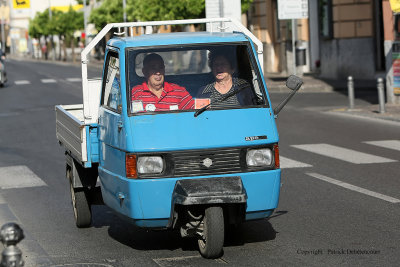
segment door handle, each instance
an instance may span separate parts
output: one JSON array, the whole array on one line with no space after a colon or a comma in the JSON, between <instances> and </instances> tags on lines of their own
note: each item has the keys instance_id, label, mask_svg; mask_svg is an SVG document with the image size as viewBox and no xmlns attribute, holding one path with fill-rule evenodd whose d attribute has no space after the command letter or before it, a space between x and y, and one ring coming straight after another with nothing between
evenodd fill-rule
<instances>
[{"instance_id":1,"label":"door handle","mask_svg":"<svg viewBox=\"0 0 400 267\"><path fill-rule=\"evenodd\" d=\"M117 123L118 131L121 131L122 127L123 129L123 125L122 121L118 121Z\"/></svg>"}]
</instances>

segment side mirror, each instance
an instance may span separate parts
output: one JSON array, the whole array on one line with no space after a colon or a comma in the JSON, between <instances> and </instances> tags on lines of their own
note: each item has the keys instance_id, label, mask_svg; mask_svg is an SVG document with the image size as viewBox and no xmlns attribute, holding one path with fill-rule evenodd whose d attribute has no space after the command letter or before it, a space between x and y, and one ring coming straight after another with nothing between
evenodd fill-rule
<instances>
[{"instance_id":1,"label":"side mirror","mask_svg":"<svg viewBox=\"0 0 400 267\"><path fill-rule=\"evenodd\" d=\"M296 91L300 88L303 83L302 79L297 76L293 75L290 75L287 80L286 82L286 86L290 89L292 90L296 90Z\"/></svg>"},{"instance_id":2,"label":"side mirror","mask_svg":"<svg viewBox=\"0 0 400 267\"><path fill-rule=\"evenodd\" d=\"M293 91L274 109L275 119L281 110L301 87L303 83L302 79L299 77L294 75L290 75L287 80L286 82L286 86Z\"/></svg>"}]
</instances>

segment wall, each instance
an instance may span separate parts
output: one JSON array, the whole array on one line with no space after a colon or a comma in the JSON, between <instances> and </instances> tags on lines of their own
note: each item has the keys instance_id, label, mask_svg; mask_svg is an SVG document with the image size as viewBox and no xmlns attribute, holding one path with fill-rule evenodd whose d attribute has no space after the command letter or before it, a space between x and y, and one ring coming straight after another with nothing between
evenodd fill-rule
<instances>
[{"instance_id":1,"label":"wall","mask_svg":"<svg viewBox=\"0 0 400 267\"><path fill-rule=\"evenodd\" d=\"M317 1L309 1L309 13L310 35L310 65L311 71L315 72L319 71L318 63L320 62L320 55L319 34L318 9L318 5Z\"/></svg>"},{"instance_id":2,"label":"wall","mask_svg":"<svg viewBox=\"0 0 400 267\"><path fill-rule=\"evenodd\" d=\"M350 75L357 79L375 78L375 58L373 4L373 0L332 0L332 7L333 39L321 40L320 44L321 58L321 76L328 78L345 78Z\"/></svg>"},{"instance_id":3,"label":"wall","mask_svg":"<svg viewBox=\"0 0 400 267\"><path fill-rule=\"evenodd\" d=\"M392 47L394 42L400 40L396 40L394 25L394 17L388 0L382 0L382 6L384 22L384 47L385 59L386 81L386 88L387 102L393 104L400 104L400 94L395 94L394 89L395 86L394 81L393 58Z\"/></svg>"},{"instance_id":4,"label":"wall","mask_svg":"<svg viewBox=\"0 0 400 267\"><path fill-rule=\"evenodd\" d=\"M326 41L322 41L320 46L321 50L320 52L321 58L321 76L326 78L335 79L345 79L350 75L357 79L375 78L375 67L373 54L374 52L374 42L373 38L350 38L348 39L337 39Z\"/></svg>"}]
</instances>

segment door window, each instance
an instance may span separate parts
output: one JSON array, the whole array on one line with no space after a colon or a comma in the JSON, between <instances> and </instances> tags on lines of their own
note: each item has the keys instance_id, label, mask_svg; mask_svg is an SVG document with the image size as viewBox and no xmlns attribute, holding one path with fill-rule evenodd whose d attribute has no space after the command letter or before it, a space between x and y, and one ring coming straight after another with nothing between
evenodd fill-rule
<instances>
[{"instance_id":1,"label":"door window","mask_svg":"<svg viewBox=\"0 0 400 267\"><path fill-rule=\"evenodd\" d=\"M121 98L120 75L120 71L118 54L110 51L107 58L106 77L104 84L103 93L103 100L102 105L119 113L121 112L122 106Z\"/></svg>"}]
</instances>

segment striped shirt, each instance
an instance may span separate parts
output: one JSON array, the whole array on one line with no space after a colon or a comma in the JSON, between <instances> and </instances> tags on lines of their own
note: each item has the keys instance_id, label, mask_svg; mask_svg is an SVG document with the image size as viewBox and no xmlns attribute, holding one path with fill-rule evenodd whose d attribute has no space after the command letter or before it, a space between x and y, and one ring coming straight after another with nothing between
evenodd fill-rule
<instances>
[{"instance_id":1,"label":"striped shirt","mask_svg":"<svg viewBox=\"0 0 400 267\"><path fill-rule=\"evenodd\" d=\"M131 112L139 112L144 111L151 112L175 110L179 110L194 109L194 101L190 94L186 90L185 88L178 85L172 83L164 82L164 86L160 99L154 94L150 91L145 81L140 85L133 87L131 93Z\"/></svg>"},{"instance_id":2,"label":"striped shirt","mask_svg":"<svg viewBox=\"0 0 400 267\"><path fill-rule=\"evenodd\" d=\"M238 99L238 94L229 97L222 102L220 102L225 96L226 95L234 91L243 86L247 87L251 87L250 86L247 81L243 80L244 79L233 78L233 85L230 90L226 93L225 94L221 94L220 92L215 89L215 83L209 84L206 86L202 92L202 94L210 94L209 98L211 99L211 108L229 108L240 107L241 105Z\"/></svg>"}]
</instances>

